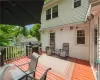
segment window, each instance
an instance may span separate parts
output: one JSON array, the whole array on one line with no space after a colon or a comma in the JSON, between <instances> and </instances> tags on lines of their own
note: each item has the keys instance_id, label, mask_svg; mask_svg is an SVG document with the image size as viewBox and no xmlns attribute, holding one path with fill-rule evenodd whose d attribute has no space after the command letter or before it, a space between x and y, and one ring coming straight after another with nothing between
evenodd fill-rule
<instances>
[{"instance_id":1,"label":"window","mask_svg":"<svg viewBox=\"0 0 100 80\"><path fill-rule=\"evenodd\" d=\"M53 49L55 48L55 33L50 33L50 48Z\"/></svg>"},{"instance_id":2,"label":"window","mask_svg":"<svg viewBox=\"0 0 100 80\"><path fill-rule=\"evenodd\" d=\"M81 0L74 0L74 8L76 8L80 6L81 6Z\"/></svg>"},{"instance_id":3,"label":"window","mask_svg":"<svg viewBox=\"0 0 100 80\"><path fill-rule=\"evenodd\" d=\"M77 44L85 44L85 31L83 30L78 30L77 33Z\"/></svg>"},{"instance_id":4,"label":"window","mask_svg":"<svg viewBox=\"0 0 100 80\"><path fill-rule=\"evenodd\" d=\"M58 5L54 7L52 9L52 18L58 17Z\"/></svg>"},{"instance_id":5,"label":"window","mask_svg":"<svg viewBox=\"0 0 100 80\"><path fill-rule=\"evenodd\" d=\"M55 6L54 7L47 10L46 11L46 20L50 20L49 19L58 17L58 6L59 5ZM51 12L51 10L52 10L52 11ZM52 14L52 15L51 16L51 14Z\"/></svg>"},{"instance_id":6,"label":"window","mask_svg":"<svg viewBox=\"0 0 100 80\"><path fill-rule=\"evenodd\" d=\"M46 20L52 19L51 18L51 8L47 10L46 11Z\"/></svg>"},{"instance_id":7,"label":"window","mask_svg":"<svg viewBox=\"0 0 100 80\"><path fill-rule=\"evenodd\" d=\"M97 43L97 29L95 29L95 34L94 32L95 39L94 40L96 45Z\"/></svg>"}]
</instances>

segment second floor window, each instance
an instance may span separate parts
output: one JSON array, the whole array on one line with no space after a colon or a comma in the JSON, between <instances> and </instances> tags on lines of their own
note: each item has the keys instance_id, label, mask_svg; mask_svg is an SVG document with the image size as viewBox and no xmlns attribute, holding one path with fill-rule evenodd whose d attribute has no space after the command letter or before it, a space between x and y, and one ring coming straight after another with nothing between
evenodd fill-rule
<instances>
[{"instance_id":1,"label":"second floor window","mask_svg":"<svg viewBox=\"0 0 100 80\"><path fill-rule=\"evenodd\" d=\"M52 19L51 18L51 8L47 10L46 11L46 20Z\"/></svg>"},{"instance_id":2,"label":"second floor window","mask_svg":"<svg viewBox=\"0 0 100 80\"><path fill-rule=\"evenodd\" d=\"M74 0L74 8L76 8L80 6L81 6L81 0Z\"/></svg>"},{"instance_id":3,"label":"second floor window","mask_svg":"<svg viewBox=\"0 0 100 80\"><path fill-rule=\"evenodd\" d=\"M52 18L58 17L58 5L54 7L52 9Z\"/></svg>"},{"instance_id":4,"label":"second floor window","mask_svg":"<svg viewBox=\"0 0 100 80\"><path fill-rule=\"evenodd\" d=\"M83 30L77 30L77 44L85 44L85 31Z\"/></svg>"}]
</instances>

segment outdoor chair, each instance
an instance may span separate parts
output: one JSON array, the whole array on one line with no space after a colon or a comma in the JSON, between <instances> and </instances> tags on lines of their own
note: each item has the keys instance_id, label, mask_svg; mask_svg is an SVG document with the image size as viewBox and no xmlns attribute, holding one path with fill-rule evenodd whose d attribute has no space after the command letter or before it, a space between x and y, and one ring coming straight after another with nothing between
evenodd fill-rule
<instances>
[{"instance_id":1,"label":"outdoor chair","mask_svg":"<svg viewBox=\"0 0 100 80\"><path fill-rule=\"evenodd\" d=\"M40 56L39 54L35 53L34 52L31 56L31 61L29 63L25 63L29 65L29 69L25 72L27 74L19 79L20 80L24 80L22 79L29 80L46 80L46 76L48 71L52 69L50 68L46 69L40 79L36 79L35 76L36 71L37 73L36 67L37 69L38 59ZM16 66L19 67L24 65L26 64L23 64L21 65Z\"/></svg>"},{"instance_id":2,"label":"outdoor chair","mask_svg":"<svg viewBox=\"0 0 100 80\"><path fill-rule=\"evenodd\" d=\"M60 49L55 49L55 56L60 57Z\"/></svg>"},{"instance_id":3,"label":"outdoor chair","mask_svg":"<svg viewBox=\"0 0 100 80\"><path fill-rule=\"evenodd\" d=\"M63 43L62 49L60 49L60 57L65 58L68 56L69 56L69 43Z\"/></svg>"}]
</instances>

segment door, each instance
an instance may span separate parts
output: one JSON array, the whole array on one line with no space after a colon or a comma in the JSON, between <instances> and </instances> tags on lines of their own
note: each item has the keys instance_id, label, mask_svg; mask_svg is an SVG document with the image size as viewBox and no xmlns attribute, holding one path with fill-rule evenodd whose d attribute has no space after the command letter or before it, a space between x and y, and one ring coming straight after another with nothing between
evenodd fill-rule
<instances>
[{"instance_id":1,"label":"door","mask_svg":"<svg viewBox=\"0 0 100 80\"><path fill-rule=\"evenodd\" d=\"M51 49L55 49L55 33L50 33L50 47Z\"/></svg>"}]
</instances>

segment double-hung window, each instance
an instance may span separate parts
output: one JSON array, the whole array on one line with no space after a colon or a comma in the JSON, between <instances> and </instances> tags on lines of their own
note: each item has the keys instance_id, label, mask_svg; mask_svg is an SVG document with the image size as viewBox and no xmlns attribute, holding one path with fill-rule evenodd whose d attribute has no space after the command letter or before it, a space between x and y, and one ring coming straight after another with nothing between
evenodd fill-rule
<instances>
[{"instance_id":1,"label":"double-hung window","mask_svg":"<svg viewBox=\"0 0 100 80\"><path fill-rule=\"evenodd\" d=\"M81 6L81 0L74 0L74 8L76 8L80 6Z\"/></svg>"},{"instance_id":2,"label":"double-hung window","mask_svg":"<svg viewBox=\"0 0 100 80\"><path fill-rule=\"evenodd\" d=\"M58 17L58 5L55 6L47 10L46 11L46 20L47 20ZM51 16L51 14L52 14L52 15Z\"/></svg>"},{"instance_id":3,"label":"double-hung window","mask_svg":"<svg viewBox=\"0 0 100 80\"><path fill-rule=\"evenodd\" d=\"M85 44L85 31L83 30L77 30L77 44Z\"/></svg>"}]
</instances>

